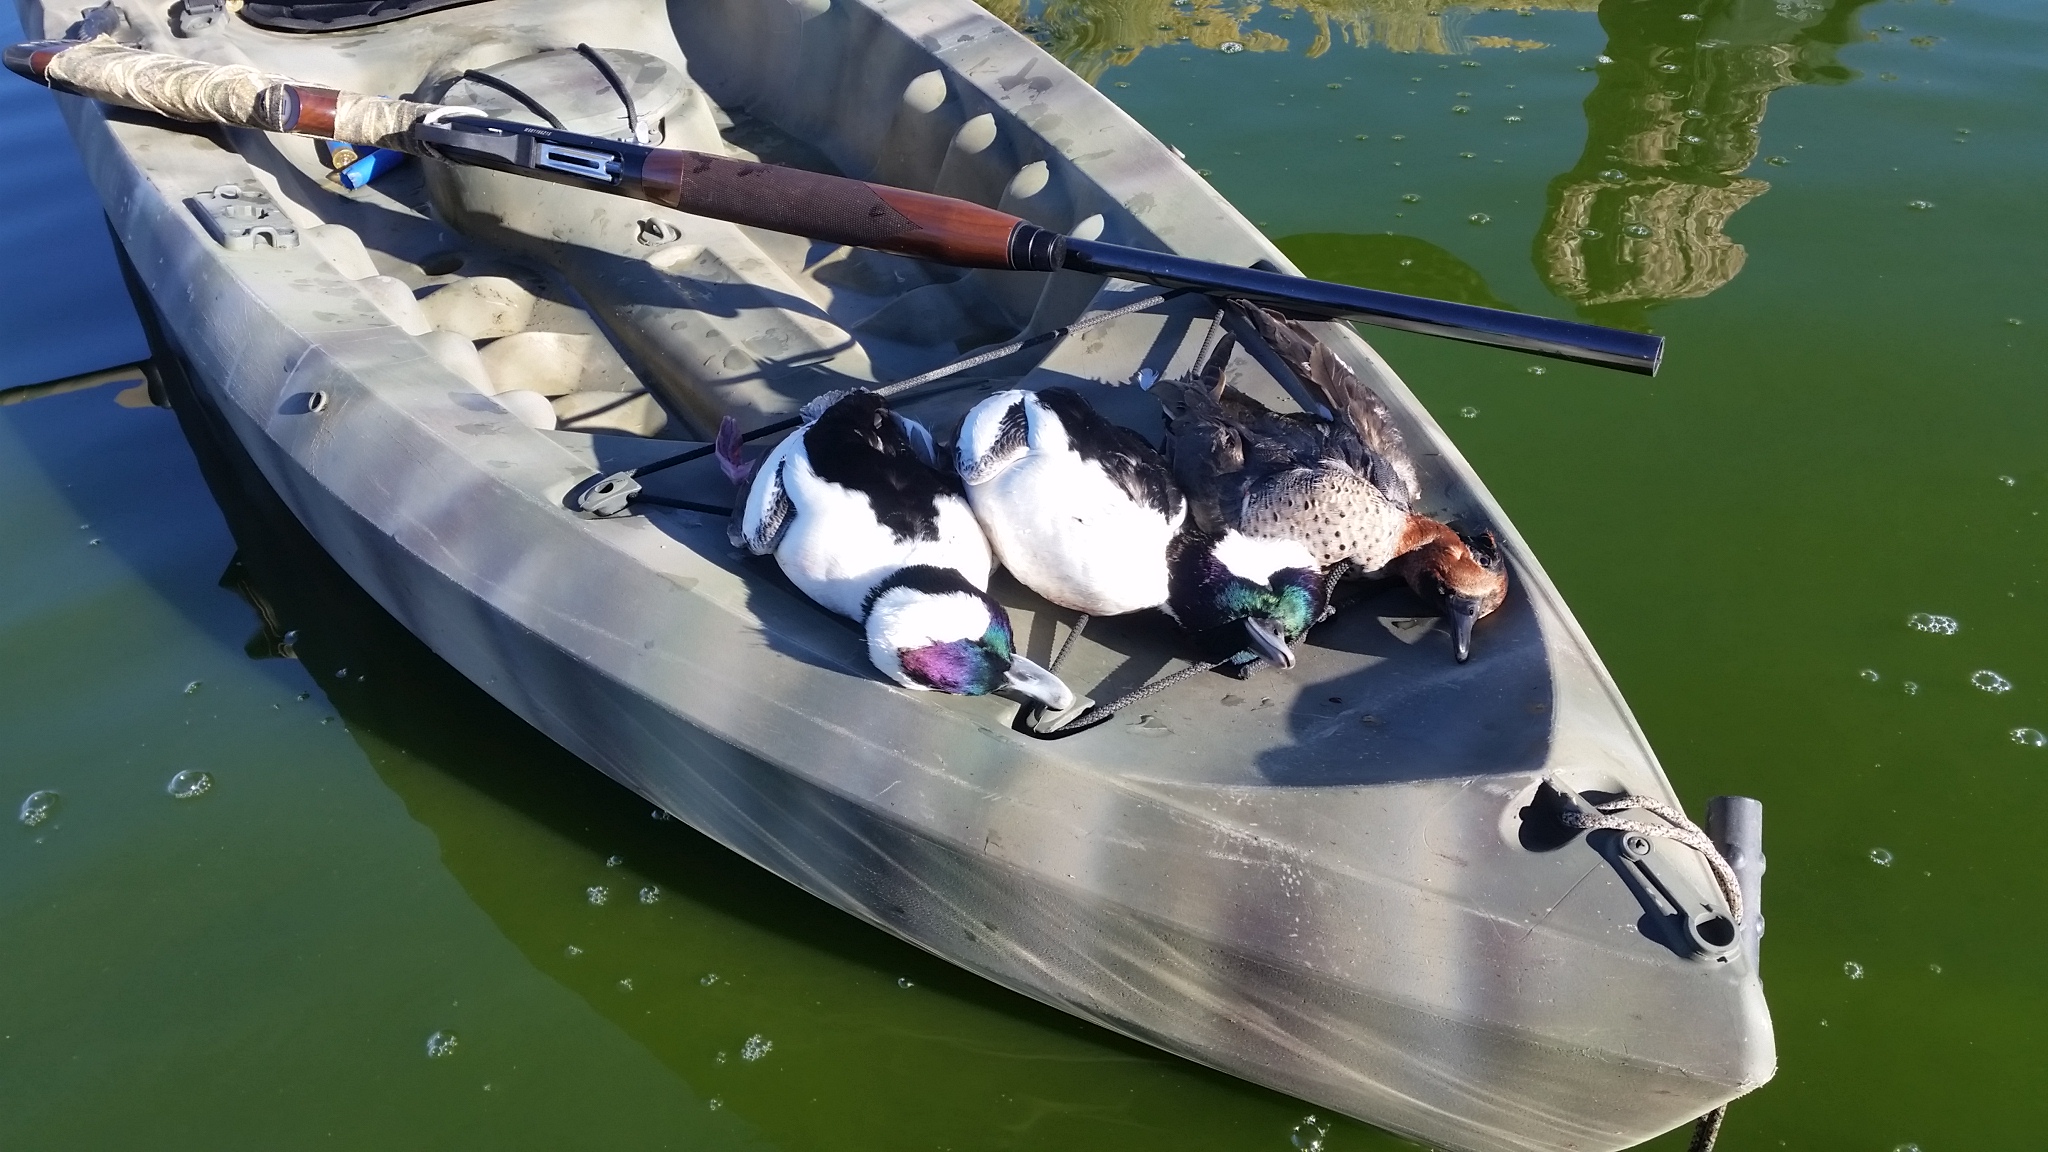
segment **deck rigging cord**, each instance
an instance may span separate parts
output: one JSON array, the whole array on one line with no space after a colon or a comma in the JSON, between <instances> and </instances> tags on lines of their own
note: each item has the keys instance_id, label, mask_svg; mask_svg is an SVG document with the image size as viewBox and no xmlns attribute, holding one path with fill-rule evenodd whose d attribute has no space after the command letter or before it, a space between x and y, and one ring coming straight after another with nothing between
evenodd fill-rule
<instances>
[{"instance_id":1,"label":"deck rigging cord","mask_svg":"<svg viewBox=\"0 0 2048 1152\"><path fill-rule=\"evenodd\" d=\"M1705 832L1679 809L1647 796L1626 795L1592 805L1600 815L1567 810L1558 814L1566 826L1583 831L1606 830L1674 841L1692 849L1703 857L1713 874L1728 904L1732 920L1739 924L1745 919L1745 907L1739 881L1733 868ZM1653 824L1626 819L1612 814L1632 808L1644 809L1663 819L1665 824Z\"/></svg>"},{"instance_id":2,"label":"deck rigging cord","mask_svg":"<svg viewBox=\"0 0 2048 1152\"><path fill-rule=\"evenodd\" d=\"M460 79L498 92L512 99L531 112L545 120L551 127L565 130L564 123L542 103L510 82L481 71L470 69L461 73Z\"/></svg>"},{"instance_id":3,"label":"deck rigging cord","mask_svg":"<svg viewBox=\"0 0 2048 1152\"><path fill-rule=\"evenodd\" d=\"M640 144L651 143L651 134L644 126L629 88L610 62L596 49L585 43L578 43L574 49L597 69L621 102L627 121L629 131L634 142Z\"/></svg>"}]
</instances>

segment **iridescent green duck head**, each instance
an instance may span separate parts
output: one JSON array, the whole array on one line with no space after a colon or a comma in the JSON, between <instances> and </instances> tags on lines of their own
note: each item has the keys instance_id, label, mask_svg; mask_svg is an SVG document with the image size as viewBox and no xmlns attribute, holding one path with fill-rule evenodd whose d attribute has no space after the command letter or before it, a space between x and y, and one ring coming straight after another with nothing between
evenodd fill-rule
<instances>
[{"instance_id":1,"label":"iridescent green duck head","mask_svg":"<svg viewBox=\"0 0 2048 1152\"><path fill-rule=\"evenodd\" d=\"M1176 539L1169 551L1169 597L1163 608L1195 638L1206 659L1227 661L1226 669L1245 676L1260 658L1280 668L1292 668L1296 659L1292 648L1310 628L1328 614L1329 581L1305 546L1295 541L1248 536L1231 529L1218 537L1191 531Z\"/></svg>"}]
</instances>

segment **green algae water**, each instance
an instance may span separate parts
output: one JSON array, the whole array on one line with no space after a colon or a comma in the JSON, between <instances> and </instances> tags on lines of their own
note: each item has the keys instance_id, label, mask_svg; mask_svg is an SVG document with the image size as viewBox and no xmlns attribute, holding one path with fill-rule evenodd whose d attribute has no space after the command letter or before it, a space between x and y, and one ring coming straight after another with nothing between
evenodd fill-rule
<instances>
[{"instance_id":1,"label":"green algae water","mask_svg":"<svg viewBox=\"0 0 2048 1152\"><path fill-rule=\"evenodd\" d=\"M1717 792L1759 796L1768 813L1765 966L1782 1064L1777 1080L1733 1106L1722 1149L2002 1150L2041 1146L2048 933L2026 908L2048 888L2034 829L2048 797L2048 454L2048 123L2048 9L2033 0L1546 0L1508 11L1432 0L1030 0L989 6L1098 85L1196 166L1314 276L1659 331L1672 343L1654 382L1394 333L1368 333L1456 437L1569 599L1695 813ZM853 921L705 841L551 745L422 649L346 579L210 431L104 386L0 407L0 911L0 1148L1398 1149L1401 1140L1129 1042L997 989ZM133 360L142 350L95 212L44 95L9 78L0 89L9 274L0 301L0 387Z\"/></svg>"}]
</instances>

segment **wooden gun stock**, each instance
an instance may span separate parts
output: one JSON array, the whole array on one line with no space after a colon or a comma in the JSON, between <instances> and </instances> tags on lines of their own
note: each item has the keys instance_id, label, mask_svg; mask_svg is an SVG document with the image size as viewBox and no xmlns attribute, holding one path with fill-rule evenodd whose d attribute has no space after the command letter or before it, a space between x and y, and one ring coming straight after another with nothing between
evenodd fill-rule
<instances>
[{"instance_id":1,"label":"wooden gun stock","mask_svg":"<svg viewBox=\"0 0 2048 1152\"><path fill-rule=\"evenodd\" d=\"M637 196L689 213L829 242L874 249L963 267L1055 271L1058 235L1007 213L956 199L825 174L686 151L650 150L639 167Z\"/></svg>"}]
</instances>

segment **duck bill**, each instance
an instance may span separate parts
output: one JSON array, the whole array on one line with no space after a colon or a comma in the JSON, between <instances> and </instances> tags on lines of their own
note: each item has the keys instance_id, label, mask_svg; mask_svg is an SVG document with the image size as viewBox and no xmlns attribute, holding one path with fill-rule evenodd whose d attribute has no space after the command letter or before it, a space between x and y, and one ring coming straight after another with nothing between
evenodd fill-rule
<instances>
[{"instance_id":1,"label":"duck bill","mask_svg":"<svg viewBox=\"0 0 2048 1152\"><path fill-rule=\"evenodd\" d=\"M1276 627L1268 621L1248 618L1244 621L1245 630L1252 651L1270 663L1282 669L1291 669L1296 663L1295 655Z\"/></svg>"},{"instance_id":2,"label":"duck bill","mask_svg":"<svg viewBox=\"0 0 2048 1152\"><path fill-rule=\"evenodd\" d=\"M1002 689L1006 694L1017 696L1055 712L1063 711L1072 706L1075 697L1070 689L1050 671L1022 657L1013 659L1003 678Z\"/></svg>"},{"instance_id":3,"label":"duck bill","mask_svg":"<svg viewBox=\"0 0 2048 1152\"><path fill-rule=\"evenodd\" d=\"M1467 661L1470 654L1473 630L1478 614L1475 609L1453 606L1450 610L1456 662L1463 663Z\"/></svg>"}]
</instances>

